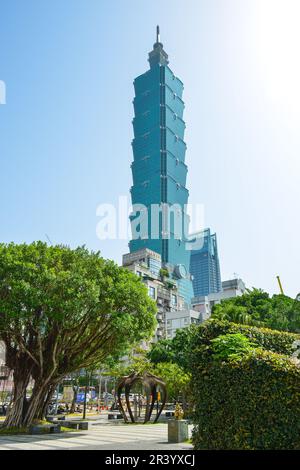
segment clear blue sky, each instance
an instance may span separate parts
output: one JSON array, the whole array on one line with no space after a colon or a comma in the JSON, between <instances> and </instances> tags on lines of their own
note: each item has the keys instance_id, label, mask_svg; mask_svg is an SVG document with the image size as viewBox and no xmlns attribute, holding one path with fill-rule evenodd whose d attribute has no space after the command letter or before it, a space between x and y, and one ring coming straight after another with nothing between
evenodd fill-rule
<instances>
[{"instance_id":1,"label":"clear blue sky","mask_svg":"<svg viewBox=\"0 0 300 470\"><path fill-rule=\"evenodd\" d=\"M0 6L0 79L5 81L7 89L7 104L0 107L0 157L1 161L0 204L0 241L29 242L49 236L53 243L64 243L73 246L84 244L119 262L127 247L126 241L99 241L96 236L96 206L104 202L116 203L119 195L128 195L131 184L131 161L133 78L148 69L147 56L154 42L156 24L160 24L162 41L170 58L170 67L185 83L187 162L189 167L188 184L191 202L205 204L205 224L217 232L222 275L224 280L237 273L251 286L261 287L272 293L278 291L275 275L280 274L287 294L294 296L300 291L299 212L300 190L300 102L299 29L300 3L296 0L151 0L2 0Z\"/></svg>"}]
</instances>

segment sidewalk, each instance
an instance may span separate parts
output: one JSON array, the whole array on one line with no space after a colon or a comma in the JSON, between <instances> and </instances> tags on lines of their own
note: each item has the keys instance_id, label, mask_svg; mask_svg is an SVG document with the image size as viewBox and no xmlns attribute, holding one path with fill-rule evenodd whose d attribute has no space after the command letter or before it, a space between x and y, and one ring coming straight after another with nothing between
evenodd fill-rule
<instances>
[{"instance_id":1,"label":"sidewalk","mask_svg":"<svg viewBox=\"0 0 300 470\"><path fill-rule=\"evenodd\" d=\"M102 419L96 419L92 421L91 429L87 431L74 432L59 434L53 434L33 436L26 435L10 436L4 436L0 437L0 450L105 450L173 450L188 449L192 450L192 445L187 443L175 444L168 444L167 439L167 424L127 425L123 423L108 423L106 415L106 420Z\"/></svg>"}]
</instances>

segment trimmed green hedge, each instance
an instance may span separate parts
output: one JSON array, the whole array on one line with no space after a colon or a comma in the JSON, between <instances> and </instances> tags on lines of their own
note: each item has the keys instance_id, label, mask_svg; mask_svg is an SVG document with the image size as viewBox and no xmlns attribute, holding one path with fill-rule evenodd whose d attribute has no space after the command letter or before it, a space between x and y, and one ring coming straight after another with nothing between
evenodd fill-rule
<instances>
[{"instance_id":1,"label":"trimmed green hedge","mask_svg":"<svg viewBox=\"0 0 300 470\"><path fill-rule=\"evenodd\" d=\"M265 328L261 328L245 325L232 323L227 321L222 321L213 319L206 322L199 326L194 335L197 347L201 344L205 345L209 345L211 339L221 335L237 333L241 333L252 341L257 343L257 345L267 350L287 355L291 355L294 350L292 345L295 340L300 340L300 335Z\"/></svg>"},{"instance_id":2,"label":"trimmed green hedge","mask_svg":"<svg viewBox=\"0 0 300 470\"><path fill-rule=\"evenodd\" d=\"M199 327L194 335L190 360L192 379L191 383L193 399L195 428L193 434L193 442L195 449L212 449L217 450L240 449L300 449L300 369L286 355L268 351L260 347L232 360L224 361L213 359L209 340L223 334L240 332L263 346L291 353L291 345L298 336L272 330L267 330L222 322L210 321Z\"/></svg>"}]
</instances>

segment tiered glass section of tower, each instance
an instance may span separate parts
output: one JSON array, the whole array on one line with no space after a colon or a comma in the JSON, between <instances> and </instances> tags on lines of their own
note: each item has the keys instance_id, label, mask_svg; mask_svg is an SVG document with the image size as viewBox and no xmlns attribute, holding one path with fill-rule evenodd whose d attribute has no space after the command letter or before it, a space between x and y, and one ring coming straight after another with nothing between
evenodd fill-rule
<instances>
[{"instance_id":1,"label":"tiered glass section of tower","mask_svg":"<svg viewBox=\"0 0 300 470\"><path fill-rule=\"evenodd\" d=\"M143 204L147 209L147 231L144 224L139 224L143 210L134 212L131 217L132 232L140 234L134 236L130 243L130 253L144 248L148 248L160 254L163 265L167 267L171 277L178 280L178 286L181 294L189 304L193 294L192 283L189 273L190 253L186 248L186 241L188 224L185 207L188 201L188 191L186 187L187 168L185 161L186 145L184 141L185 123L183 119L184 103L182 99L183 89L183 83L174 74L168 66L168 56L164 50L157 34L157 41L149 55L150 70L134 79L135 96L134 101L134 117L133 121L134 137L132 144L134 160L132 164L133 185L131 189L132 204L135 208ZM173 207L169 214L168 235L162 221L162 214L158 215L153 205L164 206Z\"/></svg>"}]
</instances>

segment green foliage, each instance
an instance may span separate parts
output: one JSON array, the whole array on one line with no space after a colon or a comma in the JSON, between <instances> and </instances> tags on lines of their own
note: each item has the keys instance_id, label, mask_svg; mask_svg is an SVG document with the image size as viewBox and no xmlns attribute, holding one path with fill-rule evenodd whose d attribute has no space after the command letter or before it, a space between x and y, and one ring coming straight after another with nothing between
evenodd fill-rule
<instances>
[{"instance_id":1,"label":"green foliage","mask_svg":"<svg viewBox=\"0 0 300 470\"><path fill-rule=\"evenodd\" d=\"M6 361L8 366L15 371L14 377L16 382L18 375L26 385L31 375L34 379L35 384L25 419L26 425L31 423L36 409L41 409L41 388L45 397L50 386L54 386L66 375L84 368L91 368L105 362L109 357L114 358L123 354L135 344L152 336L155 327L156 305L149 297L146 288L136 275L108 260L102 259L98 253L90 252L83 247L73 250L64 246L48 246L40 241L29 245L0 244L0 338L6 345ZM18 426L24 424L20 419L21 411L16 412L12 409L11 427L16 422L15 415L18 416ZM20 406L21 400L14 405Z\"/></svg>"},{"instance_id":2,"label":"green foliage","mask_svg":"<svg viewBox=\"0 0 300 470\"><path fill-rule=\"evenodd\" d=\"M168 397L169 401L177 400L187 395L190 381L190 374L186 373L179 365L172 363L165 363L157 363L153 369L153 373L161 378L165 381L167 389Z\"/></svg>"},{"instance_id":3,"label":"green foliage","mask_svg":"<svg viewBox=\"0 0 300 470\"><path fill-rule=\"evenodd\" d=\"M124 375L128 375L134 372L141 374L148 372L153 374L163 379L166 384L168 396L168 400L172 401L187 395L190 381L190 374L177 364L172 362L162 362L155 363L151 362L146 352L141 352L137 354L132 353L129 357L129 363L124 369L123 367L119 369L120 374L118 378Z\"/></svg>"},{"instance_id":4,"label":"green foliage","mask_svg":"<svg viewBox=\"0 0 300 470\"><path fill-rule=\"evenodd\" d=\"M245 336L240 333L235 333L231 334L221 335L211 340L213 356L214 358L222 360L230 360L238 358L245 354L250 352L256 344L252 342Z\"/></svg>"},{"instance_id":5,"label":"green foliage","mask_svg":"<svg viewBox=\"0 0 300 470\"><path fill-rule=\"evenodd\" d=\"M234 334L239 333L256 343L258 347L275 352L285 354L290 356L294 351L293 344L295 341L300 339L300 335L270 329L254 327L252 326L232 323L227 321L221 321L217 319L212 319L200 325L194 330L194 333L190 340L190 351L192 351L196 343L197 347L207 348L209 350L211 346L211 340L222 335Z\"/></svg>"},{"instance_id":6,"label":"green foliage","mask_svg":"<svg viewBox=\"0 0 300 470\"><path fill-rule=\"evenodd\" d=\"M153 344L152 344L151 348L147 355L147 356L151 363L155 364L161 362L175 362L175 352L173 346L173 341L169 339L163 339Z\"/></svg>"},{"instance_id":7,"label":"green foliage","mask_svg":"<svg viewBox=\"0 0 300 470\"><path fill-rule=\"evenodd\" d=\"M26 427L19 428L13 427L8 429L6 428L2 428L0 424L0 436L10 435L27 434L28 434L28 428Z\"/></svg>"},{"instance_id":8,"label":"green foliage","mask_svg":"<svg viewBox=\"0 0 300 470\"><path fill-rule=\"evenodd\" d=\"M160 276L163 277L169 278L169 273L168 269L164 268L161 268L159 272Z\"/></svg>"},{"instance_id":9,"label":"green foliage","mask_svg":"<svg viewBox=\"0 0 300 470\"><path fill-rule=\"evenodd\" d=\"M39 358L41 351L46 357L50 342L57 338L56 349L59 355L64 357L64 363L69 363L66 368L70 371L90 366L98 360L103 360L111 353L121 353L134 342L151 337L155 324L155 305L147 294L147 290L135 275L111 262L100 257L98 253L91 253L83 247L73 250L67 247L58 246L50 247L43 243L38 242L30 245L0 244L0 338L7 342L24 342L28 337L28 344L23 344L35 358Z\"/></svg>"},{"instance_id":10,"label":"green foliage","mask_svg":"<svg viewBox=\"0 0 300 470\"><path fill-rule=\"evenodd\" d=\"M175 336L172 340L168 339L161 340L153 344L147 356L150 360L154 364L162 362L172 362L177 364L184 369L188 366L187 359L191 341L195 327L194 325L187 328L177 330Z\"/></svg>"},{"instance_id":11,"label":"green foliage","mask_svg":"<svg viewBox=\"0 0 300 470\"><path fill-rule=\"evenodd\" d=\"M280 330L294 332L300 332L300 302L284 295L275 295L271 298L267 293L259 289L248 290L241 296L229 299L223 300L221 304L217 304L213 307L212 318L261 327L265 327Z\"/></svg>"},{"instance_id":12,"label":"green foliage","mask_svg":"<svg viewBox=\"0 0 300 470\"><path fill-rule=\"evenodd\" d=\"M291 344L300 336L277 331L211 320L200 326L194 331L189 358L191 375L191 391L194 408L193 420L196 426L193 435L193 443L196 449L213 449L218 450L241 449L300 449L300 369L287 356L292 350ZM246 346L240 349L240 354L230 354L232 336L236 336L233 343ZM252 348L251 341L256 343L258 347ZM230 352L225 361L224 351ZM248 340L247 346L244 338Z\"/></svg>"},{"instance_id":13,"label":"green foliage","mask_svg":"<svg viewBox=\"0 0 300 470\"><path fill-rule=\"evenodd\" d=\"M125 375L128 375L134 372L139 373L137 374L142 374L146 372L153 373L153 367L149 360L144 356L146 355L139 355L133 357L129 365L127 366Z\"/></svg>"}]
</instances>

